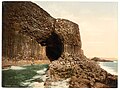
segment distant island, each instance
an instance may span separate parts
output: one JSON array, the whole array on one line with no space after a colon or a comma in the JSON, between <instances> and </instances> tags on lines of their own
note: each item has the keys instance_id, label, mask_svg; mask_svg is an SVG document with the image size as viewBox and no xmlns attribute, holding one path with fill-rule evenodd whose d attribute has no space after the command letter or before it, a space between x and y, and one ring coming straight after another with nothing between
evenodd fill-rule
<instances>
[{"instance_id":1,"label":"distant island","mask_svg":"<svg viewBox=\"0 0 120 90\"><path fill-rule=\"evenodd\" d=\"M113 60L104 59L96 57L92 58L91 60L98 62L113 62Z\"/></svg>"}]
</instances>

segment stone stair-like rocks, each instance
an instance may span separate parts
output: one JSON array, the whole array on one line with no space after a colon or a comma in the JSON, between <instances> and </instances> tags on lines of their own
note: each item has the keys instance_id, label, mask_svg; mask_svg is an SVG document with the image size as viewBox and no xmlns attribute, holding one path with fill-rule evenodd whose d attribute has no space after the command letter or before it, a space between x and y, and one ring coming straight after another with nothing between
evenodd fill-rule
<instances>
[{"instance_id":1,"label":"stone stair-like rocks","mask_svg":"<svg viewBox=\"0 0 120 90\"><path fill-rule=\"evenodd\" d=\"M45 11L34 3L25 1L14 2L8 1L10 2L3 2L2 5L3 10L2 11L2 27L2 58L3 56L5 61L7 59L11 60L15 59L16 60L25 60L30 59L34 60L35 59L40 60L42 54L45 58L51 61L49 68L47 72L49 79L46 80L45 84L46 88L53 84L53 82L57 82L67 80L69 80L69 87L72 88L117 88L117 84L118 78L116 75L112 75L108 73L108 72L104 70L97 64L93 61L87 58L84 54L82 49L82 44L80 36L79 28L77 24L68 20L62 19L56 19L51 16ZM41 54L44 51L47 53ZM44 50L42 50L43 47Z\"/></svg>"}]
</instances>

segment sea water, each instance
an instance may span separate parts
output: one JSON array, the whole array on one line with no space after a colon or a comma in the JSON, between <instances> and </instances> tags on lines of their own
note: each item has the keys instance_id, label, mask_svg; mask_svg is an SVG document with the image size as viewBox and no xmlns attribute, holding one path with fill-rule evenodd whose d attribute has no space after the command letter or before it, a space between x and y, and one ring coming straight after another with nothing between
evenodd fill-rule
<instances>
[{"instance_id":1,"label":"sea water","mask_svg":"<svg viewBox=\"0 0 120 90\"><path fill-rule=\"evenodd\" d=\"M99 62L100 67L107 71L109 73L116 75L118 75L118 60L114 60L113 62Z\"/></svg>"}]
</instances>

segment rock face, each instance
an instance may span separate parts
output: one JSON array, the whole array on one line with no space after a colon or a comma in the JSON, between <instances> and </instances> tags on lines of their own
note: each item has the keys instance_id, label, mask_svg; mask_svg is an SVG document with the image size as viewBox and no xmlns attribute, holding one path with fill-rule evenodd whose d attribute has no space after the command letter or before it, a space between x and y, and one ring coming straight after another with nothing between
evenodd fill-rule
<instances>
[{"instance_id":1,"label":"rock face","mask_svg":"<svg viewBox=\"0 0 120 90\"><path fill-rule=\"evenodd\" d=\"M36 4L29 2L3 2L2 4L3 8L3 12L2 17L3 17L2 28L3 30L2 35L2 54L4 58L15 59L31 59L31 58L35 59L39 59L42 57L40 57L42 53L39 52L42 51L43 48L41 48L42 43L50 36L54 29L54 25L55 19L51 17L48 13L41 8L36 5Z\"/></svg>"},{"instance_id":2,"label":"rock face","mask_svg":"<svg viewBox=\"0 0 120 90\"><path fill-rule=\"evenodd\" d=\"M44 58L45 57L51 61L51 63L49 66L48 75L50 78L45 82L48 83L52 83L53 81L57 81L65 79L70 78L69 85L70 83L69 87L74 88L74 87L79 88L83 88L87 87L96 88L101 87L99 88L108 87L117 87L117 76L112 75L108 73L104 70L100 68L100 66L95 63L96 62L90 60L85 56L81 47L82 46L80 36L78 25L68 20L62 19L56 19L52 17L45 11L41 8L39 7L35 4L31 2L3 2L3 12L2 17L3 15L2 30L3 28L2 37L2 55L4 58L4 60L9 59L14 59L18 60L18 59L22 60L27 59L38 59L39 61L41 54Z\"/></svg>"}]
</instances>

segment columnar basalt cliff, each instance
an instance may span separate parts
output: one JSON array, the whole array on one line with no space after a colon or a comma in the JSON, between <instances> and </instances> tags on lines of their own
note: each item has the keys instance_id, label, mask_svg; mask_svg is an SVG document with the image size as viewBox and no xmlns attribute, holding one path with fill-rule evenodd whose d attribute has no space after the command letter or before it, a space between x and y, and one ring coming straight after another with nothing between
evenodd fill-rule
<instances>
[{"instance_id":1,"label":"columnar basalt cliff","mask_svg":"<svg viewBox=\"0 0 120 90\"><path fill-rule=\"evenodd\" d=\"M30 2L3 2L3 12L2 17L3 15L3 19L2 26L3 24L2 30L3 28L2 37L3 41L2 42L2 52L3 57L11 59L16 59L16 58L21 60L22 59L29 59L34 58L39 59L40 57L40 52L41 48L40 47L44 45L43 42L50 36L54 29L54 25L55 19L53 18L46 12L41 8L34 4Z\"/></svg>"},{"instance_id":2,"label":"columnar basalt cliff","mask_svg":"<svg viewBox=\"0 0 120 90\"><path fill-rule=\"evenodd\" d=\"M3 6L2 15L3 19L2 20L2 54L3 60L9 59L10 60L14 60L12 59L19 60L37 59L38 60L43 59L47 59L51 61L48 72L49 79L46 80L45 85L48 88L53 81L57 81L65 79L70 78L69 85L69 87L76 87L80 88L83 87L90 87L94 88L103 87L117 87L117 76L109 74L93 61L89 60L84 54L82 49L81 48L82 44L81 43L79 28L77 24L65 19L56 19L51 16L45 11L41 8L39 7L35 4L31 2L3 2ZM41 50L44 49L46 50ZM45 58L40 58L43 57Z\"/></svg>"}]
</instances>

